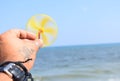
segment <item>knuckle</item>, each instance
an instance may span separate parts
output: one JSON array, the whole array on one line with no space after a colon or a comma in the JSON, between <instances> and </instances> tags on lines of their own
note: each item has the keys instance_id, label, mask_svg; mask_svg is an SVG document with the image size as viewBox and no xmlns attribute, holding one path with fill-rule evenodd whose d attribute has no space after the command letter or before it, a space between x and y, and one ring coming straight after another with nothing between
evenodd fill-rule
<instances>
[{"instance_id":1,"label":"knuckle","mask_svg":"<svg viewBox=\"0 0 120 81\"><path fill-rule=\"evenodd\" d=\"M1 39L1 34L0 36L0 41Z\"/></svg>"},{"instance_id":2,"label":"knuckle","mask_svg":"<svg viewBox=\"0 0 120 81\"><path fill-rule=\"evenodd\" d=\"M0 34L0 40L5 39L3 38L5 37L3 33L1 36Z\"/></svg>"},{"instance_id":3,"label":"knuckle","mask_svg":"<svg viewBox=\"0 0 120 81\"><path fill-rule=\"evenodd\" d=\"M8 32L12 33L18 31L17 29L10 29Z\"/></svg>"},{"instance_id":4,"label":"knuckle","mask_svg":"<svg viewBox=\"0 0 120 81\"><path fill-rule=\"evenodd\" d=\"M0 35L0 40L7 40L11 34L12 34L14 30L12 28L11 30L7 30L9 31L3 33L3 34Z\"/></svg>"}]
</instances>

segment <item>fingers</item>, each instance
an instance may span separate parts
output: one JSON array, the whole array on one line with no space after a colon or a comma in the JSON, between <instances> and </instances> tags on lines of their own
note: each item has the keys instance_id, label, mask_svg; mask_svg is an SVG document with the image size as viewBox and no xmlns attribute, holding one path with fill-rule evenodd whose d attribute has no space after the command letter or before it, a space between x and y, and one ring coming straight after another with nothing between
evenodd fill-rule
<instances>
[{"instance_id":1,"label":"fingers","mask_svg":"<svg viewBox=\"0 0 120 81\"><path fill-rule=\"evenodd\" d=\"M17 36L22 39L26 39L35 40L36 39L36 35L32 33L22 30L20 30L19 29L18 34Z\"/></svg>"},{"instance_id":2,"label":"fingers","mask_svg":"<svg viewBox=\"0 0 120 81\"><path fill-rule=\"evenodd\" d=\"M18 37L22 39L26 39L35 40L33 41L34 43L35 48L38 52L38 49L43 47L43 41L40 39L36 39L36 35L32 33L24 31L25 30L19 30Z\"/></svg>"},{"instance_id":3,"label":"fingers","mask_svg":"<svg viewBox=\"0 0 120 81\"><path fill-rule=\"evenodd\" d=\"M6 34L7 34L10 35L8 34L18 37L16 38L24 39L35 40L36 39L36 35L34 33L28 32L24 30L16 29L12 29L6 32Z\"/></svg>"},{"instance_id":4,"label":"fingers","mask_svg":"<svg viewBox=\"0 0 120 81\"><path fill-rule=\"evenodd\" d=\"M19 38L25 39L29 39L34 40L36 48L38 49L42 47L43 47L43 40L41 39L36 39L36 35L32 33L24 31L25 30L19 30Z\"/></svg>"},{"instance_id":5,"label":"fingers","mask_svg":"<svg viewBox=\"0 0 120 81\"><path fill-rule=\"evenodd\" d=\"M43 41L41 39L36 39L36 35L34 33L31 33L24 30L20 30L20 29L13 29L6 32L5 36L2 36L5 37L9 35L11 36L12 35L13 38L14 36L20 39L25 39L26 40L27 39L27 41L25 43L27 43L27 44L32 44L34 49L38 50L39 48L43 47ZM30 41L29 40L30 40ZM32 41L31 40L32 40ZM29 42L28 41L29 41ZM31 41L31 42L30 42Z\"/></svg>"},{"instance_id":6,"label":"fingers","mask_svg":"<svg viewBox=\"0 0 120 81\"><path fill-rule=\"evenodd\" d=\"M41 48L42 46L43 48L43 41L40 39L36 39L36 35L34 33L28 32L24 30L16 29L14 29L9 31L14 32L15 32L17 37L21 39L25 39L34 40L34 44L37 49Z\"/></svg>"}]
</instances>

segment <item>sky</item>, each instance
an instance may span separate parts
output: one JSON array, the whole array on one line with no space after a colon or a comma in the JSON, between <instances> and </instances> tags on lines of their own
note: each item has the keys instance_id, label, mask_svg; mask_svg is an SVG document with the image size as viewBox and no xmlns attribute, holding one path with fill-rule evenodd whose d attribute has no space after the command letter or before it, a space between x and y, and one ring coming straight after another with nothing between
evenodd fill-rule
<instances>
[{"instance_id":1,"label":"sky","mask_svg":"<svg viewBox=\"0 0 120 81\"><path fill-rule=\"evenodd\" d=\"M10 29L16 28L21 29L25 29L27 23L29 18L34 15L39 14L46 14L52 17L56 22L59 30L57 39L53 45L51 46L57 46L76 45L96 44L109 43L120 43L120 0L0 0L0 33L2 33Z\"/></svg>"}]
</instances>

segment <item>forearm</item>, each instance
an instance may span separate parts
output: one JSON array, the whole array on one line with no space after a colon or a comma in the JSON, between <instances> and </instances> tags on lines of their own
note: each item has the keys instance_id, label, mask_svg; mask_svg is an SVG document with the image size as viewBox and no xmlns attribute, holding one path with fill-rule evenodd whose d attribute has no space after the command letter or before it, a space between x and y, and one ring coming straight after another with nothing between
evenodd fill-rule
<instances>
[{"instance_id":1,"label":"forearm","mask_svg":"<svg viewBox=\"0 0 120 81\"><path fill-rule=\"evenodd\" d=\"M0 81L13 81L12 78L11 78L6 74L1 72L0 75Z\"/></svg>"}]
</instances>

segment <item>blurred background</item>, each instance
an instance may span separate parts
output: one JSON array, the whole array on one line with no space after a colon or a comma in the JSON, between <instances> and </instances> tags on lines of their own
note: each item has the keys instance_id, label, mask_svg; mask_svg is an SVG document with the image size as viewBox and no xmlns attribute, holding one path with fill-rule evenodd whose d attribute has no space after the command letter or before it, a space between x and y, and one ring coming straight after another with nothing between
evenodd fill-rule
<instances>
[{"instance_id":1,"label":"blurred background","mask_svg":"<svg viewBox=\"0 0 120 81\"><path fill-rule=\"evenodd\" d=\"M31 0L9 0L11 1L5 0L1 0L0 3L0 11L1 9L0 18L0 23L1 21L0 28L0 33L12 28L16 28L25 29L27 23L31 16L38 14L46 14L52 17L56 22L59 28L59 32L57 40L53 45L54 46L78 45L85 44L90 44L109 43L119 43L120 41L120 36L119 38L120 32L119 33L120 27L120 4L119 6L120 1L118 0L56 0L35 0L37 1Z\"/></svg>"}]
</instances>

